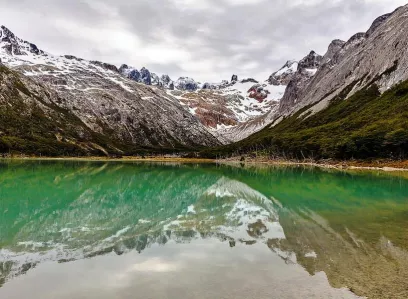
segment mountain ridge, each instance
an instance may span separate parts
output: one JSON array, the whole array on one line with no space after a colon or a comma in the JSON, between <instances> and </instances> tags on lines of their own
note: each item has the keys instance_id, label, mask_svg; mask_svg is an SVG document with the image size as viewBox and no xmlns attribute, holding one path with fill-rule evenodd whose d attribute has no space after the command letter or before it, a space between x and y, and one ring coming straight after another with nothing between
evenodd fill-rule
<instances>
[{"instance_id":1,"label":"mountain ridge","mask_svg":"<svg viewBox=\"0 0 408 299\"><path fill-rule=\"evenodd\" d=\"M317 67L316 73L308 78L299 68L290 81L276 113L270 118L271 122L260 131L234 144L219 148L206 150L202 154L207 157L224 157L234 155L245 155L256 156L260 154L271 159L279 158L300 160L309 159L372 159L376 158L389 159L408 159L407 119L408 49L408 38L405 34L408 29L408 5L396 9L393 13L381 16L375 20L367 32L357 33L345 42L338 40L333 41L322 59L306 59Z\"/></svg>"},{"instance_id":2,"label":"mountain ridge","mask_svg":"<svg viewBox=\"0 0 408 299\"><path fill-rule=\"evenodd\" d=\"M135 82L158 88L162 98L176 98L185 110L202 123L209 133L223 143L229 143L237 140L228 138L227 135L245 137L254 132L251 127L244 134L232 135L228 131L230 127L238 126L262 117L270 112L282 96L285 85L271 85L267 83L262 83L250 78L244 78L238 81L238 76L233 75L230 82L224 80L219 83L200 83L189 77L181 77L174 82L167 74L159 76L145 68L139 70L126 64L122 64L119 68L112 64L94 60L89 61L72 55L55 56L42 50L38 53L29 51L23 40L15 36L11 31L7 29L7 37L3 35L0 46L4 48L11 44L18 50L16 55L11 52L6 52L7 55L3 55L3 60L5 64L20 71L27 76L40 77L50 83L58 83L57 89L61 89L61 85L68 86L71 80L66 80L72 77L72 73L78 71L83 72L87 70L94 72L96 66L99 71L99 76L104 76L122 86L126 91L130 90L126 82L118 82L117 74L125 78ZM59 75L54 72L58 72L55 68L62 70ZM252 127L257 130L263 127ZM75 87L69 87L72 91ZM86 86L85 81L82 85Z\"/></svg>"},{"instance_id":3,"label":"mountain ridge","mask_svg":"<svg viewBox=\"0 0 408 299\"><path fill-rule=\"evenodd\" d=\"M219 83L197 82L191 77L181 77L174 82L167 74L160 76L144 67L139 70L126 64L118 66L94 60L90 61L70 55L56 56L39 49L36 45L19 38L4 26L0 26L0 57L4 65L35 81L58 95L58 107L69 111L93 132L109 138L118 143L150 148L190 149L238 142L250 136L260 136L294 116L305 120L331 106L332 102L348 99L355 94L361 95L375 85L380 95L408 78L408 59L406 53L408 39L403 34L408 26L408 5L375 19L367 31L354 34L347 41L333 40L323 56L313 51L300 60L289 60L277 71L264 81L258 81L252 78L243 78L233 75L230 81L224 80Z\"/></svg>"}]
</instances>

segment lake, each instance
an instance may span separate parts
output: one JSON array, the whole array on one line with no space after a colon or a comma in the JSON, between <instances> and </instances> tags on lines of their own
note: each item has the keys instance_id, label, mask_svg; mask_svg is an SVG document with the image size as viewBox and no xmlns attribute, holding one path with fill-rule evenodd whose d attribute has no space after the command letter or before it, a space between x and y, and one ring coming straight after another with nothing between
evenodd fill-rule
<instances>
[{"instance_id":1,"label":"lake","mask_svg":"<svg viewBox=\"0 0 408 299\"><path fill-rule=\"evenodd\" d=\"M210 164L62 161L17 161L0 161L0 298L42 298L172 298L359 298L408 298L408 174L363 171L345 172L311 167L233 166Z\"/></svg>"}]
</instances>

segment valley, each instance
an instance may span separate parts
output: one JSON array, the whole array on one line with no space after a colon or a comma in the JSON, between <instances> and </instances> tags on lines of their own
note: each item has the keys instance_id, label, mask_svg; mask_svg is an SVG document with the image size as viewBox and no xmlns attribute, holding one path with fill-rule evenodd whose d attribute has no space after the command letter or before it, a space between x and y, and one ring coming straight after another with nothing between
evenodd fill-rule
<instances>
[{"instance_id":1,"label":"valley","mask_svg":"<svg viewBox=\"0 0 408 299\"><path fill-rule=\"evenodd\" d=\"M404 6L375 20L367 32L357 33L347 41L333 40L323 56L313 51L300 60L288 60L283 67L266 78L240 78L236 75L219 83L199 82L190 77L182 77L174 81L168 74L158 75L145 68L137 69L127 64L118 66L98 61L89 61L70 55L57 56L46 52L35 45L20 38L3 25L0 30L1 90L0 151L7 156L17 154L41 156L123 156L157 154L197 155L204 158L259 155L273 159L332 159L341 160L378 158L395 160L407 158L407 96L408 62L406 52L408 40L404 33L408 26L408 7Z\"/></svg>"}]
</instances>

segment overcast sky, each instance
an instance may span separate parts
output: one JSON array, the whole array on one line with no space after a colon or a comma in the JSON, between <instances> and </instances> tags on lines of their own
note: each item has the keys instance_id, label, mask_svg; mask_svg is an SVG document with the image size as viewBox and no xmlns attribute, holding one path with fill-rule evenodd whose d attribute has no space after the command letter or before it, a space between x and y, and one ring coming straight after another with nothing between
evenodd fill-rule
<instances>
[{"instance_id":1,"label":"overcast sky","mask_svg":"<svg viewBox=\"0 0 408 299\"><path fill-rule=\"evenodd\" d=\"M259 80L267 78L271 72L278 70L288 59L301 59L312 49L323 55L332 40L338 38L346 40L356 32L366 31L376 17L393 10L399 6L406 4L407 0L127 0L0 0L1 23L20 37L36 44L42 49L54 54L70 54L87 59L98 60L119 65L126 63L139 69L144 66L157 74L168 73L174 80L181 76L189 76L201 81L217 81L230 78L233 73L243 76L252 76Z\"/></svg>"}]
</instances>

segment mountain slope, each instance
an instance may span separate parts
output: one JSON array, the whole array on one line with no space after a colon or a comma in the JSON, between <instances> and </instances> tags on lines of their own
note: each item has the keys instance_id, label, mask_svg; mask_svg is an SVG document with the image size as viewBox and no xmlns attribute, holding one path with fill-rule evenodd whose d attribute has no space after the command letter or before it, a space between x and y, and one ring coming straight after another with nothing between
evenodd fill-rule
<instances>
[{"instance_id":1,"label":"mountain slope","mask_svg":"<svg viewBox=\"0 0 408 299\"><path fill-rule=\"evenodd\" d=\"M103 155L107 153L105 149L117 152L113 145L108 143L101 135L93 132L78 118L67 110L59 107L56 103L61 100L56 93L51 93L31 80L11 71L4 66L0 64L0 153L15 151L31 154L56 155L83 155L88 154Z\"/></svg>"},{"instance_id":2,"label":"mountain slope","mask_svg":"<svg viewBox=\"0 0 408 299\"><path fill-rule=\"evenodd\" d=\"M338 40L332 42L326 54L322 57L307 60L314 63L317 69L315 76L300 76L304 73L300 67L289 83L273 121L263 130L231 146L205 151L203 155L215 157L261 152L272 157L278 157L302 159L309 158L322 159L326 158L343 159L360 158L358 159L377 158L408 159L408 113L408 58L407 52L408 38L405 33L408 29L408 6L403 6L393 13L377 18L367 33L358 33L345 43Z\"/></svg>"},{"instance_id":3,"label":"mountain slope","mask_svg":"<svg viewBox=\"0 0 408 299\"><path fill-rule=\"evenodd\" d=\"M178 100L170 96L162 89L138 83L121 75L115 66L96 61L87 61L70 55L62 56L55 56L40 50L34 45L20 39L3 26L0 31L0 58L5 65L32 79L43 86L46 92L56 92L59 100L54 102L57 107L68 111L79 119L92 132L106 137L116 144L122 144L130 148L153 148L182 149L216 145L218 141L197 119L186 111L180 104Z\"/></svg>"},{"instance_id":4,"label":"mountain slope","mask_svg":"<svg viewBox=\"0 0 408 299\"><path fill-rule=\"evenodd\" d=\"M282 100L278 115L289 115L308 105L319 103L312 111L317 111L327 106L331 100L337 97L346 87L350 88L347 98L359 90L366 88L374 83L378 85L380 91L383 92L408 78L408 57L407 52L408 38L406 34L408 27L408 6L404 6L389 14L377 18L366 33L358 33L351 37L347 42L335 41L331 44L321 64L312 80L305 84L294 93L288 90Z\"/></svg>"},{"instance_id":5,"label":"mountain slope","mask_svg":"<svg viewBox=\"0 0 408 299\"><path fill-rule=\"evenodd\" d=\"M204 151L203 156L211 157L237 155L252 153L262 154L274 158L278 157L282 158L299 159L311 158L316 159L350 159L355 158L360 159L379 158L408 159L408 80L380 95L378 88L374 85L369 88L357 92L345 101L341 96L332 100L328 107L314 114L308 113L309 105L300 110L293 115L282 120L274 126L270 126L240 142L221 148Z\"/></svg>"},{"instance_id":6,"label":"mountain slope","mask_svg":"<svg viewBox=\"0 0 408 299\"><path fill-rule=\"evenodd\" d=\"M177 98L184 107L200 120L206 127L224 143L229 143L240 140L263 128L263 123L262 119L276 109L285 90L286 86L282 85L275 86L265 83L261 84L253 79L243 79L245 80L236 81L214 88L206 88L193 91L189 91L169 90L168 93ZM214 83L210 85L216 86Z\"/></svg>"}]
</instances>

